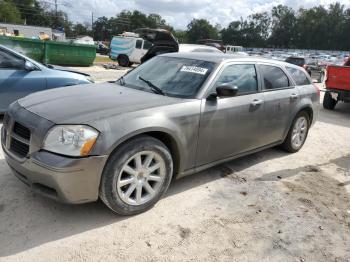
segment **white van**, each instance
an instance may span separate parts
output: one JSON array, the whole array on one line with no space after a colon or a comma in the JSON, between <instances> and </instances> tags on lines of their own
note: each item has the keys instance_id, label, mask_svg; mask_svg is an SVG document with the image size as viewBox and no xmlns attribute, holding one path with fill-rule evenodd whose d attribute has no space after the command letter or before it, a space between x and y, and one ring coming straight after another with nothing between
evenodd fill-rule
<instances>
[{"instance_id":1,"label":"white van","mask_svg":"<svg viewBox=\"0 0 350 262\"><path fill-rule=\"evenodd\" d=\"M130 66L134 63L141 63L141 58L145 55L152 45L152 43L139 37L139 35L134 33L125 32L121 35L113 37L110 46L111 49L110 54L110 58L113 60L117 60L119 65L125 67Z\"/></svg>"},{"instance_id":2,"label":"white van","mask_svg":"<svg viewBox=\"0 0 350 262\"><path fill-rule=\"evenodd\" d=\"M238 52L243 52L243 47L241 46L237 46L227 45L226 48L226 53L231 54Z\"/></svg>"}]
</instances>

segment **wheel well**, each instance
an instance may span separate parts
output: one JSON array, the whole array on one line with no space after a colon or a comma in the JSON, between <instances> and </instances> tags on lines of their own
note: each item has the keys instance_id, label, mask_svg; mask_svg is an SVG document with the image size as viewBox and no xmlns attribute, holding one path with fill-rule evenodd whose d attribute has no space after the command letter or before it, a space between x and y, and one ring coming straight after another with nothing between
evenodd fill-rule
<instances>
[{"instance_id":1,"label":"wheel well","mask_svg":"<svg viewBox=\"0 0 350 262\"><path fill-rule=\"evenodd\" d=\"M161 142L165 144L165 145L169 150L172 156L173 160L174 171L174 175L178 174L178 173L180 166L180 155L178 146L175 140L172 136L167 133L159 131L150 131L152 132L148 132L141 134L144 135L148 135L161 141Z\"/></svg>"},{"instance_id":2,"label":"wheel well","mask_svg":"<svg viewBox=\"0 0 350 262\"><path fill-rule=\"evenodd\" d=\"M113 152L114 152L122 145L129 142L130 140L134 139L139 136L146 135L150 136L161 141L169 150L173 160L174 175L177 175L180 168L180 155L178 146L175 140L172 136L167 133L159 131L149 131L151 132L147 132L135 135L136 136L131 137L124 141L115 148L114 148ZM112 152L111 155L113 154Z\"/></svg>"},{"instance_id":3,"label":"wheel well","mask_svg":"<svg viewBox=\"0 0 350 262\"><path fill-rule=\"evenodd\" d=\"M117 58L118 59L120 57L124 57L128 58L129 57L125 54L119 54Z\"/></svg>"},{"instance_id":4,"label":"wheel well","mask_svg":"<svg viewBox=\"0 0 350 262\"><path fill-rule=\"evenodd\" d=\"M309 116L310 124L310 126L313 120L313 112L312 108L308 107L304 107L306 108L302 108L298 113L305 111Z\"/></svg>"}]
</instances>

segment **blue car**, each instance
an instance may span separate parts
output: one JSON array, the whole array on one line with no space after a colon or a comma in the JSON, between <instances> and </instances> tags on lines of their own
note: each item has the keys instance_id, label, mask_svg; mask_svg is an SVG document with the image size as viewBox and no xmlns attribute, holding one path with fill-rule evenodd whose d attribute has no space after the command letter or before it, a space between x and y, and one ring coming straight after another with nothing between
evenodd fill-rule
<instances>
[{"instance_id":1,"label":"blue car","mask_svg":"<svg viewBox=\"0 0 350 262\"><path fill-rule=\"evenodd\" d=\"M67 68L41 64L0 44L0 115L6 112L9 105L18 99L32 93L58 87L68 86L82 84L93 83L89 75L71 70Z\"/></svg>"}]
</instances>

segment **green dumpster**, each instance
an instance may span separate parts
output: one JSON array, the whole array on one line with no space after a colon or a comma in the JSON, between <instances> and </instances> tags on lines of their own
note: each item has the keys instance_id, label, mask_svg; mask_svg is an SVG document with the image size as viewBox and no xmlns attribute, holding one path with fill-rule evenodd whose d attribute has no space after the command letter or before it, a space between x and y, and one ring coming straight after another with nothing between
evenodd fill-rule
<instances>
[{"instance_id":1,"label":"green dumpster","mask_svg":"<svg viewBox=\"0 0 350 262\"><path fill-rule=\"evenodd\" d=\"M92 45L74 44L60 42L46 41L45 56L45 60L44 62L49 64L64 65L88 66L92 65L96 57L96 46Z\"/></svg>"},{"instance_id":2,"label":"green dumpster","mask_svg":"<svg viewBox=\"0 0 350 262\"><path fill-rule=\"evenodd\" d=\"M92 45L75 44L62 42L48 41L43 41L35 39L24 38L18 37L10 37L0 36L0 44L8 47L33 59L40 62L48 64L63 65L88 66L92 65L95 59L96 55L96 46Z\"/></svg>"},{"instance_id":3,"label":"green dumpster","mask_svg":"<svg viewBox=\"0 0 350 262\"><path fill-rule=\"evenodd\" d=\"M0 44L10 48L33 59L37 61L42 62L44 58L45 44L46 43L40 40L32 39L17 37L10 37L0 36Z\"/></svg>"}]
</instances>

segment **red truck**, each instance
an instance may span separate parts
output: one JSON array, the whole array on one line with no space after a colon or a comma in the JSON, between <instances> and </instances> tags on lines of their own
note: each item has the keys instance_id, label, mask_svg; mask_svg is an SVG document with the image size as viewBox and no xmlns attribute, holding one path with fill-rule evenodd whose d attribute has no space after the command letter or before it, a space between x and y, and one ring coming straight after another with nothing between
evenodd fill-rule
<instances>
[{"instance_id":1,"label":"red truck","mask_svg":"<svg viewBox=\"0 0 350 262\"><path fill-rule=\"evenodd\" d=\"M344 64L344 66L328 66L327 71L325 83L326 87L326 91L323 102L323 107L326 109L333 110L335 107L338 101L350 102L350 56Z\"/></svg>"}]
</instances>

